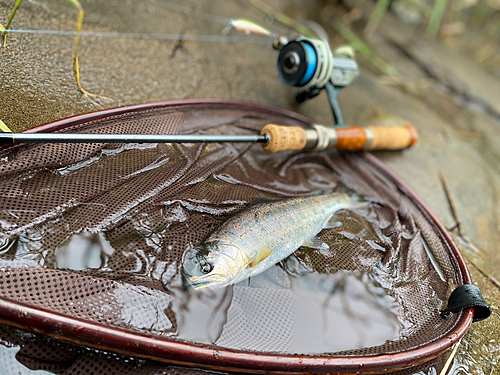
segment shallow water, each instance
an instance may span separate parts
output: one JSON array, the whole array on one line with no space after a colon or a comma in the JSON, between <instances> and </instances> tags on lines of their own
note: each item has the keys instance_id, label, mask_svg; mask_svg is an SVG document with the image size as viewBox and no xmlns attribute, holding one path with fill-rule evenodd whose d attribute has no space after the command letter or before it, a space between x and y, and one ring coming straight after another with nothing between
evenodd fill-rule
<instances>
[{"instance_id":1,"label":"shallow water","mask_svg":"<svg viewBox=\"0 0 500 375\"><path fill-rule=\"evenodd\" d=\"M338 270L333 273L320 273L310 263L303 260L314 251L323 251L326 257L331 257L330 251L302 248L296 253L261 274L225 288L218 289L184 290L177 266L159 262L148 272L161 279L166 293L139 286L119 285L112 293L116 306L122 306L119 313L122 321L135 328L150 329L159 334L196 342L219 345L225 348L290 353L315 354L341 351L381 345L387 341L399 339L403 328L407 331L411 325L400 312L404 309L391 294L388 281L383 279L389 276L378 269L373 272ZM71 235L52 251L42 249L42 235L37 231L31 231L40 235L25 236L4 246L0 259L2 265L58 268L68 270L107 269L109 259L115 251L104 233L79 232ZM139 251L130 251L128 256L136 266L130 266L131 273L141 273L144 268L152 268L146 256ZM143 228L153 225L144 216L136 234L154 243L153 233L145 233ZM340 221L336 229L352 240L363 240L358 236L345 230ZM367 221L361 216L350 211L349 220ZM381 248L369 239L366 246L370 248ZM49 255L54 261L47 261L41 254ZM137 304L145 309L138 315Z\"/></svg>"},{"instance_id":2,"label":"shallow water","mask_svg":"<svg viewBox=\"0 0 500 375\"><path fill-rule=\"evenodd\" d=\"M173 303L179 323L177 337L199 342L214 344L233 349L310 354L326 353L380 345L386 341L398 339L400 332L396 300L374 282L371 275L355 271L340 271L334 274L322 274L305 270L299 274L290 275L285 264L299 262L293 255L282 265L275 266L261 274L226 288L213 290L207 289L185 293L178 293Z\"/></svg>"},{"instance_id":3,"label":"shallow water","mask_svg":"<svg viewBox=\"0 0 500 375\"><path fill-rule=\"evenodd\" d=\"M30 374L45 375L53 374L52 373L41 370L34 371L22 364L16 359L16 355L19 351L20 347L16 346L5 346L5 343L0 343L0 363L2 364L0 367L0 375L26 375Z\"/></svg>"}]
</instances>

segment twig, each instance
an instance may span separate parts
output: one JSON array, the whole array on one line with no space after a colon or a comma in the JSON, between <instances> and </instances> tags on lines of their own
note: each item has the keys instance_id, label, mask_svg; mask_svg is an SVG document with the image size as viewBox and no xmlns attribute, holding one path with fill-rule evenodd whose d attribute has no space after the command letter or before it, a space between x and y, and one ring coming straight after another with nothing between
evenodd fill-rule
<instances>
[{"instance_id":1,"label":"twig","mask_svg":"<svg viewBox=\"0 0 500 375\"><path fill-rule=\"evenodd\" d=\"M499 281L494 277L490 275L480 267L473 262L469 257L463 254L462 254L471 265L475 268L486 278L495 286L500 290L500 281Z\"/></svg>"},{"instance_id":2,"label":"twig","mask_svg":"<svg viewBox=\"0 0 500 375\"><path fill-rule=\"evenodd\" d=\"M448 372L448 370L456 354L458 348L461 342L462 338L453 346L453 349L446 362L441 372L440 371L440 375L446 375Z\"/></svg>"},{"instance_id":3,"label":"twig","mask_svg":"<svg viewBox=\"0 0 500 375\"><path fill-rule=\"evenodd\" d=\"M81 84L80 78L80 74L78 54L78 49L81 36L81 32L83 24L84 14L83 8L78 0L68 0L71 4L75 6L78 12L77 19L77 31L75 45L75 51L74 55L73 68L76 81L79 88L82 93L93 103L99 106L101 105L91 97L103 98L104 99L111 100L113 99L100 95L91 93L83 88Z\"/></svg>"},{"instance_id":4,"label":"twig","mask_svg":"<svg viewBox=\"0 0 500 375\"><path fill-rule=\"evenodd\" d=\"M439 174L440 180L446 196L452 215L456 223L455 227L452 228L448 231L454 231L452 230L457 229L458 234L463 238L464 237L461 230L461 226L455 206L453 198L450 191L445 177L443 172L440 168L438 172Z\"/></svg>"},{"instance_id":5,"label":"twig","mask_svg":"<svg viewBox=\"0 0 500 375\"><path fill-rule=\"evenodd\" d=\"M459 237L464 243L479 255L484 257L481 251L462 233L461 226L455 206L454 201L445 178L443 171L439 169L439 174L442 185L450 207L451 212L457 224L452 228L448 230L452 233L455 229ZM471 265L475 268L485 277L493 284L500 290L500 282L494 277L490 275L484 270L469 258L466 254L462 254Z\"/></svg>"},{"instance_id":6,"label":"twig","mask_svg":"<svg viewBox=\"0 0 500 375\"><path fill-rule=\"evenodd\" d=\"M186 32L187 28L188 27L183 27L183 28L180 33L181 38L177 41L172 50L170 56L170 58L174 58L178 50L182 48L184 44L185 41L184 36Z\"/></svg>"}]
</instances>

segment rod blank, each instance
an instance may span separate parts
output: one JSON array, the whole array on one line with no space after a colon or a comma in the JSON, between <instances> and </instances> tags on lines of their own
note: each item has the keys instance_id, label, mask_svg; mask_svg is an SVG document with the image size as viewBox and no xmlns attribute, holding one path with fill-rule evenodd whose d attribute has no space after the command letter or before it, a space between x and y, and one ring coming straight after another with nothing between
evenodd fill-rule
<instances>
[{"instance_id":1,"label":"rod blank","mask_svg":"<svg viewBox=\"0 0 500 375\"><path fill-rule=\"evenodd\" d=\"M226 142L239 143L246 142L267 144L268 138L267 134L261 135L257 134L253 135L202 135L198 134L190 135L174 135L152 134L80 134L58 133L0 133L0 144L27 143L207 143L218 142L222 143Z\"/></svg>"}]
</instances>

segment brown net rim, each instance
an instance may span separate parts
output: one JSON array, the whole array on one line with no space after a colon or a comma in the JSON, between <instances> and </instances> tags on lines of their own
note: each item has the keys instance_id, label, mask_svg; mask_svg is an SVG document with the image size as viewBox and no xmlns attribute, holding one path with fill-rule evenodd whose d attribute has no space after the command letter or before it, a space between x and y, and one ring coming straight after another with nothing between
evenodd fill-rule
<instances>
[{"instance_id":1,"label":"brown net rim","mask_svg":"<svg viewBox=\"0 0 500 375\"><path fill-rule=\"evenodd\" d=\"M454 329L445 336L417 348L400 353L368 356L306 356L280 355L223 349L192 343L186 343L149 336L91 322L46 310L40 309L15 301L0 297L0 323L97 349L101 349L118 353L165 362L219 370L258 373L291 373L359 372L366 373L377 372L383 369L392 371L411 367L430 360L445 352L463 336L471 325L473 317L473 307L462 313ZM124 113L141 112L167 107L191 107L211 105L242 108L284 116L310 124L314 123L311 119L290 111L266 105L247 102L212 99L188 99L135 105L104 110L63 119L27 130L29 133L58 131L68 127ZM463 259L448 233L437 218L406 184L374 156L368 153L361 153L362 157L395 183L400 188L401 192L413 200L415 204L428 219L434 223L436 229L451 249L461 271L463 283L471 283L470 275Z\"/></svg>"}]
</instances>

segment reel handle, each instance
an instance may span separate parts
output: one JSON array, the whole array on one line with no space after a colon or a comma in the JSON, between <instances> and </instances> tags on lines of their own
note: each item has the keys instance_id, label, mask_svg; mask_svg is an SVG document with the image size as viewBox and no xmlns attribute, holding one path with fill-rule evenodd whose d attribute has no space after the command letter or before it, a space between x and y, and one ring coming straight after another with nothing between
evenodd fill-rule
<instances>
[{"instance_id":1,"label":"reel handle","mask_svg":"<svg viewBox=\"0 0 500 375\"><path fill-rule=\"evenodd\" d=\"M269 138L269 142L262 147L267 151L274 152L292 150L308 150L319 151L333 148L346 151L377 150L402 150L410 147L417 141L418 136L415 128L409 125L401 127L377 127L373 126L363 127L356 126L336 128L319 125L314 125L309 129L305 129L295 126L285 126L269 124L263 128L261 134L267 134Z\"/></svg>"}]
</instances>

